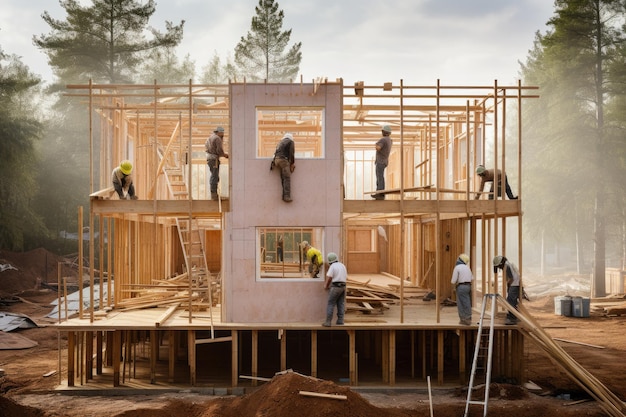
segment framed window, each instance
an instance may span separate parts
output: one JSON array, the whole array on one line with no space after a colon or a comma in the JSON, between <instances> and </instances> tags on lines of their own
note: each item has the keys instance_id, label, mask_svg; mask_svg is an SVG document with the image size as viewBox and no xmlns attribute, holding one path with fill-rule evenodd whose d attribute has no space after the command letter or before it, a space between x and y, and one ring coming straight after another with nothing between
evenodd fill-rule
<instances>
[{"instance_id":1,"label":"framed window","mask_svg":"<svg viewBox=\"0 0 626 417\"><path fill-rule=\"evenodd\" d=\"M309 263L301 246L302 241L308 241L311 246L317 248L323 253L322 243L323 239L323 228L304 227L300 228L257 227L257 236L258 240L257 278L262 279L311 279L309 273ZM319 277L323 277L322 270Z\"/></svg>"},{"instance_id":2,"label":"framed window","mask_svg":"<svg viewBox=\"0 0 626 417\"><path fill-rule=\"evenodd\" d=\"M296 158L302 159L309 158L324 158L324 108L318 107L257 107L256 114L257 138L257 158L272 158L277 145L287 132L294 136Z\"/></svg>"}]
</instances>

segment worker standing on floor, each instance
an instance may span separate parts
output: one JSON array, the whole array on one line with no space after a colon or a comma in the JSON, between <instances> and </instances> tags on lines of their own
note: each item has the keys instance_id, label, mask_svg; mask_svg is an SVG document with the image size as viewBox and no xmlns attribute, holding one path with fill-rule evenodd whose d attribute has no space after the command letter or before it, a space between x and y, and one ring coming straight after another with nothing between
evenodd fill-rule
<instances>
[{"instance_id":1,"label":"worker standing on floor","mask_svg":"<svg viewBox=\"0 0 626 417\"><path fill-rule=\"evenodd\" d=\"M517 267L503 256L499 255L493 258L494 273L497 273L498 269L502 270L507 284L507 301L513 308L517 309L520 296L520 275ZM513 325L517 324L517 318L510 310L507 314L505 322L506 325Z\"/></svg>"},{"instance_id":2,"label":"worker standing on floor","mask_svg":"<svg viewBox=\"0 0 626 417\"><path fill-rule=\"evenodd\" d=\"M469 266L469 256L464 253L458 256L455 266L453 270L451 282L456 289L457 305L458 313L460 321L459 324L466 325L471 325L472 315L471 290L471 286L473 279L473 275Z\"/></svg>"},{"instance_id":3,"label":"worker standing on floor","mask_svg":"<svg viewBox=\"0 0 626 417\"><path fill-rule=\"evenodd\" d=\"M224 128L221 126L217 126L212 135L205 141L205 151L207 154L207 164L211 173L210 180L210 184L211 200L218 200L218 195L217 191L219 180L219 175L220 157L229 158L228 154L224 152L223 145Z\"/></svg>"},{"instance_id":4,"label":"worker standing on floor","mask_svg":"<svg viewBox=\"0 0 626 417\"><path fill-rule=\"evenodd\" d=\"M308 270L311 278L317 278L320 270L323 264L323 257L321 253L318 249L311 246L308 241L304 241L301 243L301 247L306 257L309 262Z\"/></svg>"},{"instance_id":5,"label":"worker standing on floor","mask_svg":"<svg viewBox=\"0 0 626 417\"><path fill-rule=\"evenodd\" d=\"M337 325L344 325L345 303L347 276L347 270L344 264L338 261L336 253L330 252L327 258L329 266L326 276L325 285L325 289L329 290L326 314L326 320L322 325L326 327L331 327L334 310L336 305L337 311Z\"/></svg>"},{"instance_id":6,"label":"worker standing on floor","mask_svg":"<svg viewBox=\"0 0 626 417\"><path fill-rule=\"evenodd\" d=\"M115 168L112 173L112 184L120 199L130 199L135 200L138 198L135 194L133 180L131 175L133 167L131 162L128 160L123 160L118 167Z\"/></svg>"},{"instance_id":7,"label":"worker standing on floor","mask_svg":"<svg viewBox=\"0 0 626 417\"><path fill-rule=\"evenodd\" d=\"M385 124L382 128L382 137L375 143L376 155L375 162L376 184L376 189L377 191L385 189L385 170L388 165L392 144L392 141L390 137L391 133L391 127ZM381 200L385 199L385 194L372 194L371 197L377 200Z\"/></svg>"}]
</instances>

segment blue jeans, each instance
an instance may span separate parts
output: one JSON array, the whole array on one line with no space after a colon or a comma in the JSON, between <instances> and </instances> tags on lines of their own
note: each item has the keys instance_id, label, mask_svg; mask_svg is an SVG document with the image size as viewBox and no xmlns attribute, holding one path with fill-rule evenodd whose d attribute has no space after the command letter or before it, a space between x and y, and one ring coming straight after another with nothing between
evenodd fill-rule
<instances>
[{"instance_id":1,"label":"blue jeans","mask_svg":"<svg viewBox=\"0 0 626 417\"><path fill-rule=\"evenodd\" d=\"M507 293L507 302L516 309L518 304L520 292L520 287L518 286L509 286ZM510 312L508 312L506 316L507 320L517 321L517 319L515 315Z\"/></svg>"},{"instance_id":2,"label":"blue jeans","mask_svg":"<svg viewBox=\"0 0 626 417\"><path fill-rule=\"evenodd\" d=\"M337 307L337 324L344 324L345 300L345 286L339 287L331 285L329 291L326 316L328 324L332 321L333 314L335 305Z\"/></svg>"}]
</instances>

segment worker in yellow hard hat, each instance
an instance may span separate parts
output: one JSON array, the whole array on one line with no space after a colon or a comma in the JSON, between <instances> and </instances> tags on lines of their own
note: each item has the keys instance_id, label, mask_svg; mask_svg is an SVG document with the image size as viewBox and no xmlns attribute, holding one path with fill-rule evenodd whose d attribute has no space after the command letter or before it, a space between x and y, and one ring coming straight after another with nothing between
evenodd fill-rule
<instances>
[{"instance_id":1,"label":"worker in yellow hard hat","mask_svg":"<svg viewBox=\"0 0 626 417\"><path fill-rule=\"evenodd\" d=\"M483 165L479 165L476 169L476 173L481 179L478 191L476 194L475 199L479 199L486 183L490 183L489 197L490 201L494 199L494 186L497 181L497 194L500 198L502 189L501 184L501 179L502 175L501 170L487 169ZM505 173L504 177L505 181L505 190L506 194L510 200L515 200L519 198L513 195L511 188L508 182L508 179Z\"/></svg>"},{"instance_id":2,"label":"worker in yellow hard hat","mask_svg":"<svg viewBox=\"0 0 626 417\"><path fill-rule=\"evenodd\" d=\"M112 173L112 184L120 199L131 199L135 200L139 197L135 196L135 191L131 174L133 167L132 163L128 160L123 160L118 167L115 168Z\"/></svg>"},{"instance_id":3,"label":"worker in yellow hard hat","mask_svg":"<svg viewBox=\"0 0 626 417\"><path fill-rule=\"evenodd\" d=\"M309 262L308 270L311 278L317 278L320 270L324 262L322 254L318 249L311 246L308 241L304 241L300 244L306 258Z\"/></svg>"}]
</instances>

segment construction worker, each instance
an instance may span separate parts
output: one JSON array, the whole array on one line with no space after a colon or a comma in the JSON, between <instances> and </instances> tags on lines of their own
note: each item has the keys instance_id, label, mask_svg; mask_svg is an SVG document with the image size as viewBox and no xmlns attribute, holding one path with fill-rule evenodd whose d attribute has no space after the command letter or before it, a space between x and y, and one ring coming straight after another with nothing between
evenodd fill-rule
<instances>
[{"instance_id":1,"label":"construction worker","mask_svg":"<svg viewBox=\"0 0 626 417\"><path fill-rule=\"evenodd\" d=\"M118 167L115 168L112 173L112 184L120 199L130 199L135 200L139 197L135 196L135 191L131 175L133 167L132 163L128 160L123 160Z\"/></svg>"},{"instance_id":2,"label":"construction worker","mask_svg":"<svg viewBox=\"0 0 626 417\"><path fill-rule=\"evenodd\" d=\"M211 173L210 180L210 184L211 200L218 200L218 195L217 191L219 180L219 175L220 157L229 158L228 154L224 152L223 145L224 128L221 126L217 126L212 135L205 141L205 151L207 154L207 164Z\"/></svg>"},{"instance_id":3,"label":"construction worker","mask_svg":"<svg viewBox=\"0 0 626 417\"><path fill-rule=\"evenodd\" d=\"M301 244L302 249L309 263L308 270L311 278L318 278L318 274L323 264L323 257L320 251L310 245L308 241L303 241Z\"/></svg>"},{"instance_id":4,"label":"construction worker","mask_svg":"<svg viewBox=\"0 0 626 417\"><path fill-rule=\"evenodd\" d=\"M491 184L489 192L490 192L489 197L490 201L494 199L494 180L496 177L496 170L492 169L486 169L483 165L479 165L476 169L476 174L481 178L481 182L479 187L479 191L480 192L476 193L475 199L479 199L480 195L483 191L485 184L489 182ZM505 190L506 194L510 200L515 200L519 198L513 195L512 191L508 182L508 179L505 173L504 177L505 179ZM501 171L497 169L497 189L498 197L502 196L501 195Z\"/></svg>"},{"instance_id":5,"label":"construction worker","mask_svg":"<svg viewBox=\"0 0 626 417\"><path fill-rule=\"evenodd\" d=\"M507 302L517 310L518 303L520 296L520 275L517 267L503 256L499 255L493 258L494 273L498 274L498 269L503 270L503 274L506 279L507 287ZM505 322L506 325L515 325L517 322L517 317L509 311L507 314Z\"/></svg>"},{"instance_id":6,"label":"construction worker","mask_svg":"<svg viewBox=\"0 0 626 417\"><path fill-rule=\"evenodd\" d=\"M331 326L333 314L335 306L337 307L337 318L336 325L344 325L345 299L347 276L347 271L345 265L338 261L338 257L334 252L329 253L327 258L329 266L326 276L325 285L324 289L329 290L326 315L326 319L322 326L329 327Z\"/></svg>"},{"instance_id":7,"label":"construction worker","mask_svg":"<svg viewBox=\"0 0 626 417\"><path fill-rule=\"evenodd\" d=\"M275 151L274 158L270 167L271 171L275 165L279 168L280 172L282 188L282 200L286 202L292 202L291 193L291 175L295 169L295 145L292 134L286 133L278 144Z\"/></svg>"},{"instance_id":8,"label":"construction worker","mask_svg":"<svg viewBox=\"0 0 626 417\"><path fill-rule=\"evenodd\" d=\"M458 313L460 321L459 324L466 325L471 325L472 315L471 292L471 286L473 279L473 275L469 266L469 256L464 253L458 256L452 275L451 284L456 287L457 305Z\"/></svg>"},{"instance_id":9,"label":"construction worker","mask_svg":"<svg viewBox=\"0 0 626 417\"><path fill-rule=\"evenodd\" d=\"M388 165L392 144L392 141L390 137L391 131L391 127L385 124L382 128L382 137L375 143L376 153L375 165L376 179L376 190L385 190L385 177L384 179L385 170ZM381 200L385 199L385 194L372 194L371 197L377 200Z\"/></svg>"}]
</instances>

